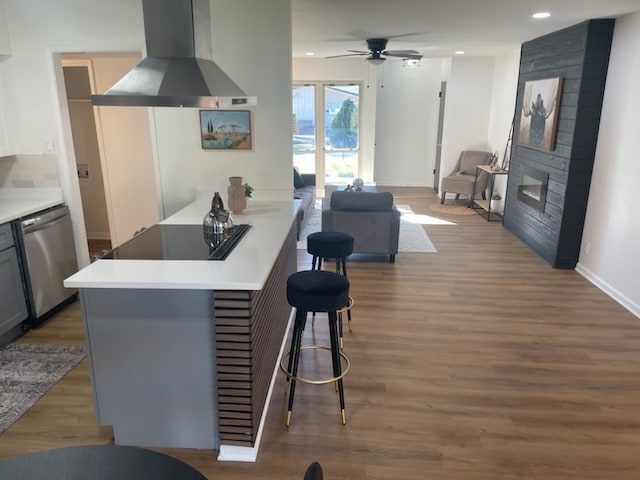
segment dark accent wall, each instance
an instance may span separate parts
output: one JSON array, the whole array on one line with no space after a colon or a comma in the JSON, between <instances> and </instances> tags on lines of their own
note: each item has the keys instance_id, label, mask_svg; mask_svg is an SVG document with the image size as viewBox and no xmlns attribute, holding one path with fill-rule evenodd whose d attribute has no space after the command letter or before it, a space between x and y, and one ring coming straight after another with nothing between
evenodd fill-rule
<instances>
[{"instance_id":1,"label":"dark accent wall","mask_svg":"<svg viewBox=\"0 0 640 480\"><path fill-rule=\"evenodd\" d=\"M600 116L614 26L614 19L588 21L538 38L522 44L515 115L514 138L511 153L503 225L552 266L559 268L574 268L578 260L597 140ZM525 81L563 76L563 84L555 149L549 152L517 144ZM545 209L541 212L517 199L518 185L523 169L527 166L550 173Z\"/></svg>"}]
</instances>

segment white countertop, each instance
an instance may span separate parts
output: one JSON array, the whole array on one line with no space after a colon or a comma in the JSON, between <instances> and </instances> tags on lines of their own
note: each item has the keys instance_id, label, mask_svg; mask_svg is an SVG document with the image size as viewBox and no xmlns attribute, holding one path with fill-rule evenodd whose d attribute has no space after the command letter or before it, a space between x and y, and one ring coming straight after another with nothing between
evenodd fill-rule
<instances>
[{"instance_id":1,"label":"white countertop","mask_svg":"<svg viewBox=\"0 0 640 480\"><path fill-rule=\"evenodd\" d=\"M178 260L122 260L104 259L96 261L64 281L65 287L78 288L180 289L231 290L258 290L262 288L293 223L300 202L290 201L259 202L252 200L242 215L233 215L234 224L248 224L253 225L225 260L221 261L195 260L186 261ZM203 217L210 209L211 196L203 196L191 204L160 223L165 224L194 224L201 225Z\"/></svg>"},{"instance_id":2,"label":"white countertop","mask_svg":"<svg viewBox=\"0 0 640 480\"><path fill-rule=\"evenodd\" d=\"M63 198L61 188L0 188L0 225L37 212L63 203Z\"/></svg>"}]
</instances>

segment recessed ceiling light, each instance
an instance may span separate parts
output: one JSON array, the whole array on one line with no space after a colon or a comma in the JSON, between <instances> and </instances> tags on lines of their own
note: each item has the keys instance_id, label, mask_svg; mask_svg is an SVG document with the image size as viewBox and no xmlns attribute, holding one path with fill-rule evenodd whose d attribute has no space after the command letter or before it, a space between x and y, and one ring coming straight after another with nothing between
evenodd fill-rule
<instances>
[{"instance_id":1,"label":"recessed ceiling light","mask_svg":"<svg viewBox=\"0 0 640 480\"><path fill-rule=\"evenodd\" d=\"M465 54L465 51L463 50L458 50L454 52L457 55L461 55Z\"/></svg>"},{"instance_id":2,"label":"recessed ceiling light","mask_svg":"<svg viewBox=\"0 0 640 480\"><path fill-rule=\"evenodd\" d=\"M305 54L303 55L308 56L313 56L316 54L313 52L305 52Z\"/></svg>"},{"instance_id":3,"label":"recessed ceiling light","mask_svg":"<svg viewBox=\"0 0 640 480\"><path fill-rule=\"evenodd\" d=\"M540 19L547 18L551 16L550 12L537 12L532 15L532 17L536 19Z\"/></svg>"}]
</instances>

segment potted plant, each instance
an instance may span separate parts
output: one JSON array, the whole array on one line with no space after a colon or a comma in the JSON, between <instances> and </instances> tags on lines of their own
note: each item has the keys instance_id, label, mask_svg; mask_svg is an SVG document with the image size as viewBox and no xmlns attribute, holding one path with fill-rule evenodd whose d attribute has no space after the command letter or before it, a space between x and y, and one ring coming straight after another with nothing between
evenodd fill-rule
<instances>
[{"instance_id":1,"label":"potted plant","mask_svg":"<svg viewBox=\"0 0 640 480\"><path fill-rule=\"evenodd\" d=\"M253 194L254 189L250 184L246 183L244 183L244 193L245 197L250 198L252 197L252 192Z\"/></svg>"},{"instance_id":2,"label":"potted plant","mask_svg":"<svg viewBox=\"0 0 640 480\"><path fill-rule=\"evenodd\" d=\"M502 209L502 197L499 192L495 192L492 196L490 200L490 209L493 211L501 211Z\"/></svg>"}]
</instances>

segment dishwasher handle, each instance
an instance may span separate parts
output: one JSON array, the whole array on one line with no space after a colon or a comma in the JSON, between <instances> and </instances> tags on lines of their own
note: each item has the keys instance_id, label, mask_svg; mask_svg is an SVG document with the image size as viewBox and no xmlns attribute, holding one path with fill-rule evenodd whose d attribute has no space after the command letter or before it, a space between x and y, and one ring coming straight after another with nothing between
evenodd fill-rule
<instances>
[{"instance_id":1,"label":"dishwasher handle","mask_svg":"<svg viewBox=\"0 0 640 480\"><path fill-rule=\"evenodd\" d=\"M50 223L69 215L69 211L67 207L62 207L58 208L55 208L51 210L45 211L32 217L21 220L21 227L24 234L43 229Z\"/></svg>"}]
</instances>

